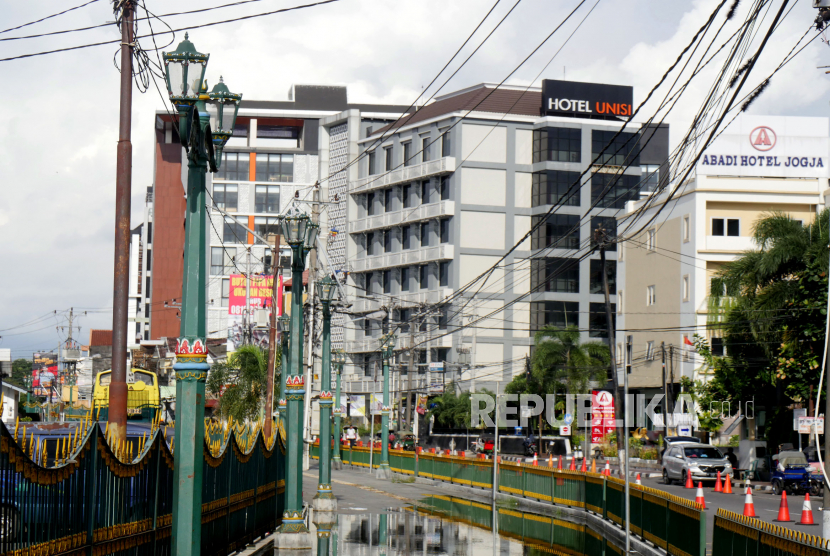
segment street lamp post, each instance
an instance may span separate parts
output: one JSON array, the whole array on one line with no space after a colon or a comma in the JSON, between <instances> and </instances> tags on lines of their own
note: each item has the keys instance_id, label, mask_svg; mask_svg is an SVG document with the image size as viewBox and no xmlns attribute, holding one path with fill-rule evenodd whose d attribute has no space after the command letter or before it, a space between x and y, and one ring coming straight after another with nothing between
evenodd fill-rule
<instances>
[{"instance_id":1,"label":"street lamp post","mask_svg":"<svg viewBox=\"0 0 830 556\"><path fill-rule=\"evenodd\" d=\"M381 450L381 461L376 476L382 479L387 479L391 478L391 469L389 463L388 445L389 429L389 420L391 409L389 387L389 361L392 357L396 339L396 334L390 333L381 338L381 353L383 361L383 394L382 417Z\"/></svg>"},{"instance_id":2,"label":"street lamp post","mask_svg":"<svg viewBox=\"0 0 830 556\"><path fill-rule=\"evenodd\" d=\"M332 357L332 361L335 369L336 381L335 400L333 412L334 418L334 431L335 441L333 450L332 469L342 469L342 462L340 452L342 406L340 402L341 398L341 375L346 358L345 353L341 348L333 352Z\"/></svg>"},{"instance_id":3,"label":"street lamp post","mask_svg":"<svg viewBox=\"0 0 830 556\"><path fill-rule=\"evenodd\" d=\"M172 553L187 556L200 553L205 384L208 368L206 342L206 284L207 272L206 249L207 245L206 174L208 170L215 172L221 163L221 151L233 131L241 96L231 93L222 81L209 94L204 77L209 56L198 52L186 35L175 51L163 54L167 87L171 101L179 112L179 137L187 150L188 166L187 203L185 221L184 266L180 331L176 351L176 440L173 502Z\"/></svg>"},{"instance_id":4,"label":"street lamp post","mask_svg":"<svg viewBox=\"0 0 830 556\"><path fill-rule=\"evenodd\" d=\"M290 323L290 316L285 313L278 318L278 323L280 335L281 356L280 367L280 390L278 400L277 419L279 427L279 421L287 419L286 392L286 376L290 367L289 360L289 345Z\"/></svg>"},{"instance_id":5,"label":"street lamp post","mask_svg":"<svg viewBox=\"0 0 830 556\"><path fill-rule=\"evenodd\" d=\"M310 222L309 217L292 206L282 223L282 232L292 250L292 293L291 297L289 363L285 376L286 430L288 442L286 453L287 469L284 513L277 540L277 548L288 549L311 549L311 540L309 532L303 521L302 504L302 481L303 401L305 390L305 383L302 366L303 358L303 286L302 282L306 256L316 242L319 226Z\"/></svg>"},{"instance_id":6,"label":"street lamp post","mask_svg":"<svg viewBox=\"0 0 830 556\"><path fill-rule=\"evenodd\" d=\"M321 391L319 399L320 414L319 457L319 476L317 493L314 498L314 506L317 511L332 512L337 509L337 502L332 492L331 483L331 410L334 403L331 388L331 305L336 289L336 283L330 276L326 276L320 281L316 283L317 295L322 305L323 320L322 343Z\"/></svg>"}]
</instances>

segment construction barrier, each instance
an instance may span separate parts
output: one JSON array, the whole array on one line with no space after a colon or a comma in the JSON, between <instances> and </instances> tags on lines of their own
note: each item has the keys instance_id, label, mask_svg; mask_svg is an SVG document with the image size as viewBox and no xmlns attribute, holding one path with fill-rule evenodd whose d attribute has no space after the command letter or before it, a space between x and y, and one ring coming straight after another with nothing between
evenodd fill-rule
<instances>
[{"instance_id":1,"label":"construction barrier","mask_svg":"<svg viewBox=\"0 0 830 556\"><path fill-rule=\"evenodd\" d=\"M712 556L827 556L830 552L830 539L826 539L783 527L722 509L718 509L714 522Z\"/></svg>"}]
</instances>

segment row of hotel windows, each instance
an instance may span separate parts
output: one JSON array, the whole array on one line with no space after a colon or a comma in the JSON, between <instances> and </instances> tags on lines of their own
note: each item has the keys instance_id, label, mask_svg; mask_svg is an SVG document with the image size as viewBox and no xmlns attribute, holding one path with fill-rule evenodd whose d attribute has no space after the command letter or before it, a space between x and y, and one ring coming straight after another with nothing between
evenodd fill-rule
<instances>
[{"instance_id":1,"label":"row of hotel windows","mask_svg":"<svg viewBox=\"0 0 830 556\"><path fill-rule=\"evenodd\" d=\"M534 229L531 239L531 249L553 248L564 249L580 249L580 216L554 213L548 216L532 216L532 225ZM601 227L605 232L606 237L613 239L616 235L616 218L611 217L593 216L590 221L590 239L592 246L594 242L594 231ZM612 242L608 244L607 250L616 251L616 244ZM544 224L539 225L542 220Z\"/></svg>"},{"instance_id":2,"label":"row of hotel windows","mask_svg":"<svg viewBox=\"0 0 830 556\"><path fill-rule=\"evenodd\" d=\"M553 326L559 328L563 328L574 325L579 326L580 303L563 301L545 301L541 302L531 302L530 331L535 332L546 326ZM607 317L605 303L588 303L588 314L589 336L595 338L607 338ZM616 305L612 303L612 327L616 326L614 314L616 313Z\"/></svg>"},{"instance_id":3,"label":"row of hotel windows","mask_svg":"<svg viewBox=\"0 0 830 556\"><path fill-rule=\"evenodd\" d=\"M293 182L294 168L294 154L276 154L256 153L255 174L255 181L270 182ZM219 169L213 176L215 180L242 181L250 181L250 153L242 153L224 152L223 161Z\"/></svg>"},{"instance_id":4,"label":"row of hotel windows","mask_svg":"<svg viewBox=\"0 0 830 556\"><path fill-rule=\"evenodd\" d=\"M423 222L376 232L369 232L364 235L366 257L396 251L394 239L398 239L400 250L406 250L430 246L431 238L430 228L435 226L429 221ZM438 220L438 240L440 244L449 243L450 218ZM362 255L359 250L358 256Z\"/></svg>"},{"instance_id":5,"label":"row of hotel windows","mask_svg":"<svg viewBox=\"0 0 830 556\"><path fill-rule=\"evenodd\" d=\"M546 161L582 163L582 130L578 128L563 128L549 127L533 131L533 163ZM626 132L621 133L611 130L591 129L591 163L601 165L624 166L630 165L639 166L639 134Z\"/></svg>"},{"instance_id":6,"label":"row of hotel windows","mask_svg":"<svg viewBox=\"0 0 830 556\"><path fill-rule=\"evenodd\" d=\"M580 206L580 186L574 186L580 178L580 172L554 171L534 172L532 180L531 206L537 206L559 204L566 206ZM639 199L642 182L641 176L622 174L616 174L594 173L591 177L591 201L601 208L623 208L627 201Z\"/></svg>"},{"instance_id":7,"label":"row of hotel windows","mask_svg":"<svg viewBox=\"0 0 830 556\"><path fill-rule=\"evenodd\" d=\"M382 160L379 156L378 148L368 152L368 175L374 175L384 171L388 172L400 166L407 166L431 160L431 152L440 152L442 157L449 157L451 144L449 136L439 129L440 137L433 142L429 135L421 136L415 146L419 152L413 151L413 141L401 142L401 159L397 162L393 155L394 151L392 146L382 148Z\"/></svg>"},{"instance_id":8,"label":"row of hotel windows","mask_svg":"<svg viewBox=\"0 0 830 556\"><path fill-rule=\"evenodd\" d=\"M354 359L356 368L362 371L364 377L374 378L379 381L382 377L382 362L379 356L375 354L368 354L362 355L356 354ZM417 370L416 374L426 374L428 370L427 364L426 349L415 349ZM431 360L435 362L449 361L450 348L431 348L432 354ZM396 366L404 376L408 374L408 364ZM418 527L414 528L417 532Z\"/></svg>"},{"instance_id":9,"label":"row of hotel windows","mask_svg":"<svg viewBox=\"0 0 830 556\"><path fill-rule=\"evenodd\" d=\"M531 292L580 293L580 259L562 258L531 259ZM601 260L591 259L589 263L589 294L602 294L603 290L601 264ZM609 290L613 292L616 288L616 261L606 261L606 273L608 277Z\"/></svg>"},{"instance_id":10,"label":"row of hotel windows","mask_svg":"<svg viewBox=\"0 0 830 556\"><path fill-rule=\"evenodd\" d=\"M393 311L393 315L397 314L401 317L396 321L388 316L382 320L364 319L363 326L364 337L368 338L388 334L390 330L390 325L396 324L396 331L401 334L411 333L410 327L417 325L412 320L413 309L401 309L397 311ZM422 320L416 329L421 332L426 332L434 330L447 330L449 323L449 312L448 308L444 307L437 310L437 314L433 316L430 324Z\"/></svg>"},{"instance_id":11,"label":"row of hotel windows","mask_svg":"<svg viewBox=\"0 0 830 556\"><path fill-rule=\"evenodd\" d=\"M427 290L434 286L437 278L437 287L449 287L450 271L450 261L444 261L437 264L426 264L366 273L363 274L363 287L367 294L380 293L388 294L400 292L407 292L419 290ZM393 291L393 284L396 280L398 287L397 291ZM437 276L434 275L437 268Z\"/></svg>"},{"instance_id":12,"label":"row of hotel windows","mask_svg":"<svg viewBox=\"0 0 830 556\"><path fill-rule=\"evenodd\" d=\"M280 213L280 186L276 185L254 185L255 203L254 212L261 213ZM215 206L226 211L235 211L239 210L238 196L238 184L224 183L214 183L212 196Z\"/></svg>"},{"instance_id":13,"label":"row of hotel windows","mask_svg":"<svg viewBox=\"0 0 830 556\"><path fill-rule=\"evenodd\" d=\"M450 200L450 189L449 176L444 176L438 180L436 189L430 180L426 180L397 186L379 191L370 192L360 197L361 213L364 209L367 216L371 216L385 212L391 212L403 209L411 208L420 204L427 204L441 200Z\"/></svg>"}]
</instances>

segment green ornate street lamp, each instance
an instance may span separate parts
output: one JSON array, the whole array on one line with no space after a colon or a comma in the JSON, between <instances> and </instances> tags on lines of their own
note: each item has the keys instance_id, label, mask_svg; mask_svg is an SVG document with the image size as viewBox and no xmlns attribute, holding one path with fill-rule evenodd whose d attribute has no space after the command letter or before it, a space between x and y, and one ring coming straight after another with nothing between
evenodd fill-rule
<instances>
[{"instance_id":1,"label":"green ornate street lamp","mask_svg":"<svg viewBox=\"0 0 830 556\"><path fill-rule=\"evenodd\" d=\"M311 222L307 215L292 207L282 221L282 233L292 250L292 276L290 326L289 365L285 374L286 428L288 443L286 453L287 468L285 498L285 507L282 524L277 537L277 548L288 549L299 549L312 548L309 532L303 521L302 508L302 480L303 400L305 392L305 382L303 374L303 291L302 276L305 269L305 260L308 253L315 245L319 226Z\"/></svg>"},{"instance_id":2,"label":"green ornate street lamp","mask_svg":"<svg viewBox=\"0 0 830 556\"><path fill-rule=\"evenodd\" d=\"M281 355L280 367L281 371L280 389L278 401L277 420L287 420L287 415L286 386L285 378L290 367L289 360L289 345L290 323L290 317L286 312L278 318L278 326L280 335Z\"/></svg>"},{"instance_id":3,"label":"green ornate street lamp","mask_svg":"<svg viewBox=\"0 0 830 556\"><path fill-rule=\"evenodd\" d=\"M331 412L334 401L331 389L331 305L336 289L336 283L330 276L326 276L316 283L317 295L322 305L323 320L322 345L321 392L319 398L320 415L319 456L319 476L317 493L314 499L314 506L317 511L336 511L337 501L332 493L331 482Z\"/></svg>"},{"instance_id":4,"label":"green ornate street lamp","mask_svg":"<svg viewBox=\"0 0 830 556\"><path fill-rule=\"evenodd\" d=\"M334 435L335 439L333 456L332 461L332 469L342 469L342 462L340 453L341 445L341 428L342 406L340 402L341 398L341 376L344 365L346 361L346 353L341 349L332 351L332 362L335 370L336 380L336 386L334 407L333 411L334 419Z\"/></svg>"},{"instance_id":5,"label":"green ornate street lamp","mask_svg":"<svg viewBox=\"0 0 830 556\"><path fill-rule=\"evenodd\" d=\"M380 341L381 353L383 361L383 393L382 416L381 461L376 475L378 478L385 479L391 478L391 469L389 463L388 445L389 429L389 419L391 411L391 407L389 389L389 361L393 356L393 352L396 340L396 336L393 332L382 337Z\"/></svg>"},{"instance_id":6,"label":"green ornate street lamp","mask_svg":"<svg viewBox=\"0 0 830 556\"><path fill-rule=\"evenodd\" d=\"M166 81L171 102L179 112L179 137L187 150L188 166L187 203L185 218L184 264L180 331L176 351L176 426L172 537L171 553L186 556L200 554L205 384L208 368L206 342L207 245L206 174L208 170L215 172L221 164L221 158L216 156L216 151L221 152L233 129L241 95L231 94L222 82L214 90L215 99L208 92L204 77L209 56L198 52L186 36L174 52L163 53Z\"/></svg>"}]
</instances>

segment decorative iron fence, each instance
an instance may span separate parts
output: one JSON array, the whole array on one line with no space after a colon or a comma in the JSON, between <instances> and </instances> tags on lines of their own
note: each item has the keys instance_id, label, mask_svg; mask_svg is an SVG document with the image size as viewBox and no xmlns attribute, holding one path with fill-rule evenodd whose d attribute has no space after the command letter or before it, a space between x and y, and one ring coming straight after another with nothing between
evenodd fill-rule
<instances>
[{"instance_id":1,"label":"decorative iron fence","mask_svg":"<svg viewBox=\"0 0 830 556\"><path fill-rule=\"evenodd\" d=\"M10 432L4 425L0 426L0 554L23 556L69 554L169 554L173 507L174 454L166 439L165 430L153 425L148 436L136 437L112 447L106 440L106 434L96 422L88 419L79 423L72 433L57 439L30 433L27 437L25 424ZM231 427L220 437L206 434L204 452L202 522L202 555L228 555L267 531L274 530L282 514L285 470L283 444L276 442L276 434L265 440L257 427L251 427L244 438Z\"/></svg>"}]
</instances>

